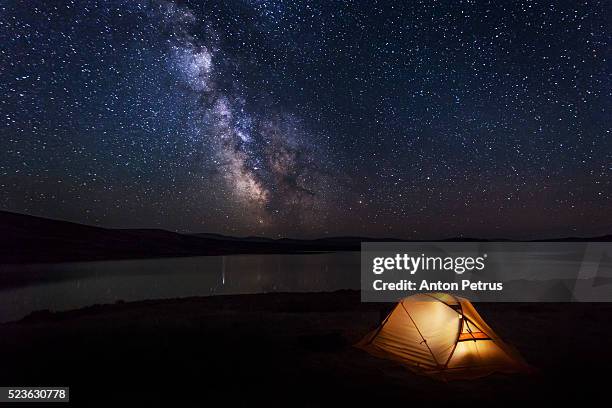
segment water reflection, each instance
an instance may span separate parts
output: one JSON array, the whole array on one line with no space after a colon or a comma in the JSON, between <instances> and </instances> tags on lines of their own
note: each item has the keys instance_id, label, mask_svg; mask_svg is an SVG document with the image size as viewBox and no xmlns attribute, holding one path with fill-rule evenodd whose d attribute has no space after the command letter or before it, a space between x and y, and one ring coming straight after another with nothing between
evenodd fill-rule
<instances>
[{"instance_id":1,"label":"water reflection","mask_svg":"<svg viewBox=\"0 0 612 408\"><path fill-rule=\"evenodd\" d=\"M121 300L127 301L209 295L276 292L305 292L330 291L349 288L359 290L359 252L354 252L296 255L244 255L94 262L0 266L0 322L18 319L35 310L67 310L95 304L112 303Z\"/></svg>"}]
</instances>

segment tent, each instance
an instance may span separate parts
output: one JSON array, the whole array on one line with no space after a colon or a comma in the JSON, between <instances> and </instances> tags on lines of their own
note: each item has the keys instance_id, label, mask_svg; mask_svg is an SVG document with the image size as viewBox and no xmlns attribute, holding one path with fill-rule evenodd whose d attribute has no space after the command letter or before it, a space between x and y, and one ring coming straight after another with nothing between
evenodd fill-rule
<instances>
[{"instance_id":1,"label":"tent","mask_svg":"<svg viewBox=\"0 0 612 408\"><path fill-rule=\"evenodd\" d=\"M484 321L469 300L444 293L416 294L400 301L377 329L367 335L357 346L376 356L399 362L416 372L444 380L453 379L468 379L484 376L494 372L511 373L530 371L528 366L515 349L502 341Z\"/></svg>"}]
</instances>

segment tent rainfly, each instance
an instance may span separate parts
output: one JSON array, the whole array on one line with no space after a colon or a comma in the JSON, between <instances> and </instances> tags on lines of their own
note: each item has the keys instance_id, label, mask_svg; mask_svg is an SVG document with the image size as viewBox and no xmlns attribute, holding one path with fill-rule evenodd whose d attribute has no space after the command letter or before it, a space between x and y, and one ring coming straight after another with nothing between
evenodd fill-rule
<instances>
[{"instance_id":1,"label":"tent rainfly","mask_svg":"<svg viewBox=\"0 0 612 408\"><path fill-rule=\"evenodd\" d=\"M478 378L495 372L508 373L529 372L529 367L516 350L502 341L477 312L469 300L444 293L416 294L400 301L377 329L370 333L358 343L357 347L361 348L373 355L399 362L416 372L442 380Z\"/></svg>"}]
</instances>

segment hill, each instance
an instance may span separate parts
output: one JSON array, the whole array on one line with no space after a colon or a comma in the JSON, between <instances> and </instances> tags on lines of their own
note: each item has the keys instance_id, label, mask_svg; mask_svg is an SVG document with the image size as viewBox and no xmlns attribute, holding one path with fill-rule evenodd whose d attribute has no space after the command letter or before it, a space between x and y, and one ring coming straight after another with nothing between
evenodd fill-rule
<instances>
[{"instance_id":1,"label":"hill","mask_svg":"<svg viewBox=\"0 0 612 408\"><path fill-rule=\"evenodd\" d=\"M403 241L392 238L348 237L333 237L309 240L293 239L274 239L262 237L234 237L208 233L192 234L184 234L158 229L111 229L3 211L0 211L0 263L20 263L49 262L171 257L249 253L286 253L340 251L358 251L362 241ZM612 235L594 238L572 238L549 240L552 241L612 241ZM485 241L477 238L450 238L441 241Z\"/></svg>"}]
</instances>

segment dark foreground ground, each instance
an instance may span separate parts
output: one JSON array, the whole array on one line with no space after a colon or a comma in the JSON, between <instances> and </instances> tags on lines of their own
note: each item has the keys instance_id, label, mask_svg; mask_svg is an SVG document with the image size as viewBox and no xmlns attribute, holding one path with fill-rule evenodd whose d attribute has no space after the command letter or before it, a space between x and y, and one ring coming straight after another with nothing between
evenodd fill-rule
<instances>
[{"instance_id":1,"label":"dark foreground ground","mask_svg":"<svg viewBox=\"0 0 612 408\"><path fill-rule=\"evenodd\" d=\"M525 376L497 375L478 380L444 383L413 374L395 363L375 358L351 346L378 323L384 305L360 304L358 292L342 291L337 293L230 296L116 304L56 314L38 313L20 322L0 325L0 385L19 385L70 386L72 406L169 406L339 406L407 406L522 405L549 406L555 402L576 403L583 407L603 395L600 404L607 405L612 359L612 304L476 304L478 310L499 335L518 348L526 360L539 370L536 374Z\"/></svg>"}]
</instances>

